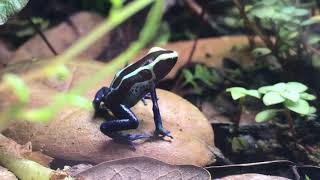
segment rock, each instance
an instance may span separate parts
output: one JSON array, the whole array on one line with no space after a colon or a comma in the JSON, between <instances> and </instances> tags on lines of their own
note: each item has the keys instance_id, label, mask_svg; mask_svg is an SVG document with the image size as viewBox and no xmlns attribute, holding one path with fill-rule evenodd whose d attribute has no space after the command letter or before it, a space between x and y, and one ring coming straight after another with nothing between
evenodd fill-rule
<instances>
[{"instance_id":1,"label":"rock","mask_svg":"<svg viewBox=\"0 0 320 180\"><path fill-rule=\"evenodd\" d=\"M95 27L103 21L102 17L96 14L87 12L79 12L70 17L69 20L62 23L44 32L46 37L50 43L59 54L76 42L79 38L84 36L87 34ZM13 54L10 63L14 63L28 59L37 58L43 58L52 57L54 54L50 50L43 40L39 35L36 35L21 46ZM109 43L109 37L110 36L106 35L87 50L82 53L79 57L86 58L96 58L106 47Z\"/></svg>"},{"instance_id":2,"label":"rock","mask_svg":"<svg viewBox=\"0 0 320 180\"><path fill-rule=\"evenodd\" d=\"M3 133L13 139L22 144L31 141L34 149L39 150L53 157L71 160L85 161L94 163L98 163L109 160L140 156L148 156L172 164L189 164L203 166L214 161L213 151L212 150L214 146L213 131L208 121L200 111L190 103L182 98L170 92L158 89L159 105L165 128L172 132L174 140L154 140L137 143L135 151L127 145L116 143L99 131L99 126L103 119L93 119L93 111L87 111L72 107L65 107L56 118L47 124L39 124L22 121L17 121ZM105 65L94 61L89 63L79 62L70 63L68 66L72 74L70 78L62 83L48 79L42 79L28 84L32 96L29 108L40 107L51 102L51 98L58 92L67 91L81 83L87 78L91 76ZM145 107L141 102L132 108L134 112L140 120L139 128L135 130L130 130L130 133L143 133L152 134L154 130L154 126L152 108L152 102L148 100ZM93 99L95 93L100 87L109 85L114 74L96 86L90 89L85 95L89 100ZM28 67L22 68L24 73L31 70L33 66L29 65ZM8 101L8 96L1 95L0 98L4 98Z\"/></svg>"}]
</instances>

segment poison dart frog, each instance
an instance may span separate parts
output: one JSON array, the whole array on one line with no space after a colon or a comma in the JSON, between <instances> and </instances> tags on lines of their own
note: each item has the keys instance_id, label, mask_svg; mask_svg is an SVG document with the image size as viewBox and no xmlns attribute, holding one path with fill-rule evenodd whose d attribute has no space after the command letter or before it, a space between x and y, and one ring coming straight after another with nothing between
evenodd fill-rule
<instances>
[{"instance_id":1,"label":"poison dart frog","mask_svg":"<svg viewBox=\"0 0 320 180\"><path fill-rule=\"evenodd\" d=\"M130 134L124 135L119 132L123 130L136 129L139 125L139 120L136 115L129 109L145 98L151 99L153 104L152 108L154 117L155 129L154 135L158 136L174 138L170 134L170 132L164 129L158 105L158 98L156 92L156 84L168 74L177 62L178 56L178 52L163 49L158 47L153 47L143 58L127 66L116 73L110 87L103 87L97 91L93 101L93 106L96 112L101 112L104 110L111 111L117 120L109 120L102 123L100 127L101 132L115 140L130 142L137 140L151 137L150 135L142 134Z\"/></svg>"}]
</instances>

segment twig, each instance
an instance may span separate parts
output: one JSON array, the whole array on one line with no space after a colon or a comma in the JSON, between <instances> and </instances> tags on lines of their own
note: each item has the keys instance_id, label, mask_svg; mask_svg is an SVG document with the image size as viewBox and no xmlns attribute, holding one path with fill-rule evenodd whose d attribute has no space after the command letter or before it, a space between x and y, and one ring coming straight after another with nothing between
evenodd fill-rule
<instances>
[{"instance_id":1,"label":"twig","mask_svg":"<svg viewBox=\"0 0 320 180\"><path fill-rule=\"evenodd\" d=\"M291 115L289 110L286 108L284 110L284 114L285 114L287 121L288 119L289 128L294 138L296 139L296 132L294 128L293 121L293 119Z\"/></svg>"},{"instance_id":2,"label":"twig","mask_svg":"<svg viewBox=\"0 0 320 180\"><path fill-rule=\"evenodd\" d=\"M275 48L273 43L269 38L269 37L264 35L264 34L261 30L256 24L251 22L246 14L244 7L240 2L239 0L233 0L234 3L239 10L240 14L241 17L243 18L245 26L250 29L261 38L264 43L267 47L273 51L274 51Z\"/></svg>"},{"instance_id":3,"label":"twig","mask_svg":"<svg viewBox=\"0 0 320 180\"><path fill-rule=\"evenodd\" d=\"M35 30L40 36L44 41L54 55L57 56L58 54L57 52L49 42L48 40L39 27L34 23L30 17L27 18L29 22Z\"/></svg>"},{"instance_id":4,"label":"twig","mask_svg":"<svg viewBox=\"0 0 320 180\"><path fill-rule=\"evenodd\" d=\"M192 0L186 0L186 2L190 9L195 13L200 16L201 16L202 20L203 20L208 23L211 27L212 28L219 32L219 33L223 35L223 34L227 34L228 32L222 28L218 26L208 13L206 13L202 7L198 4L197 3L196 1Z\"/></svg>"}]
</instances>

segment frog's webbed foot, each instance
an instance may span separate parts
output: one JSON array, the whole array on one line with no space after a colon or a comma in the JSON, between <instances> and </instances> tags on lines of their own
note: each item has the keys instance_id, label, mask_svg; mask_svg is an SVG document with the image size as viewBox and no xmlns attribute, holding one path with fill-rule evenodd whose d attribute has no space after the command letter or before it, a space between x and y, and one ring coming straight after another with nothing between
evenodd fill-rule
<instances>
[{"instance_id":1,"label":"frog's webbed foot","mask_svg":"<svg viewBox=\"0 0 320 180\"><path fill-rule=\"evenodd\" d=\"M133 141L139 140L142 139L148 139L152 137L152 136L145 134L123 134L119 132L102 132L106 135L110 137L116 142L132 145L133 145Z\"/></svg>"},{"instance_id":2,"label":"frog's webbed foot","mask_svg":"<svg viewBox=\"0 0 320 180\"><path fill-rule=\"evenodd\" d=\"M172 139L173 139L173 137L170 133L170 131L168 131L163 128L159 128L155 130L154 134L157 136L161 135L163 137L168 137Z\"/></svg>"}]
</instances>

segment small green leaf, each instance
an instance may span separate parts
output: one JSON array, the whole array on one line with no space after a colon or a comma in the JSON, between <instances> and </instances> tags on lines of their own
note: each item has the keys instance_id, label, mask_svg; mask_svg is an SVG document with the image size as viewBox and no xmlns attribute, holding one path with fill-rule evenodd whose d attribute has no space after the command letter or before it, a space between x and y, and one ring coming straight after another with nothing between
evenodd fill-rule
<instances>
[{"instance_id":1,"label":"small green leaf","mask_svg":"<svg viewBox=\"0 0 320 180\"><path fill-rule=\"evenodd\" d=\"M269 110L265 110L258 113L255 118L256 122L260 122L259 123L267 121L275 117L279 111L280 111L282 110L274 109L267 109Z\"/></svg>"},{"instance_id":2,"label":"small green leaf","mask_svg":"<svg viewBox=\"0 0 320 180\"><path fill-rule=\"evenodd\" d=\"M316 96L305 92L303 93L300 94L300 95L302 99L309 100L315 100L316 98Z\"/></svg>"},{"instance_id":3,"label":"small green leaf","mask_svg":"<svg viewBox=\"0 0 320 180\"><path fill-rule=\"evenodd\" d=\"M112 7L117 9L122 7L122 0L110 0L110 1L112 5Z\"/></svg>"},{"instance_id":4,"label":"small green leaf","mask_svg":"<svg viewBox=\"0 0 320 180\"><path fill-rule=\"evenodd\" d=\"M246 93L246 89L241 87L234 87L226 89L227 92L230 92L233 100L237 100L238 99L246 96L245 91Z\"/></svg>"},{"instance_id":5,"label":"small green leaf","mask_svg":"<svg viewBox=\"0 0 320 180\"><path fill-rule=\"evenodd\" d=\"M308 88L307 86L301 83L297 82L290 82L286 83L286 88L291 91L294 91L298 93L301 93L307 90Z\"/></svg>"},{"instance_id":6,"label":"small green leaf","mask_svg":"<svg viewBox=\"0 0 320 180\"><path fill-rule=\"evenodd\" d=\"M68 94L66 97L68 101L68 103L74 106L89 110L92 109L92 105L91 101L90 101L87 99L81 96L77 95Z\"/></svg>"},{"instance_id":7,"label":"small green leaf","mask_svg":"<svg viewBox=\"0 0 320 180\"><path fill-rule=\"evenodd\" d=\"M285 101L285 99L277 92L270 92L266 93L263 97L263 103L267 106L281 103Z\"/></svg>"},{"instance_id":8,"label":"small green leaf","mask_svg":"<svg viewBox=\"0 0 320 180\"><path fill-rule=\"evenodd\" d=\"M294 10L293 15L298 16L305 16L309 15L310 12L308 11L310 10L298 8L295 8L295 12Z\"/></svg>"},{"instance_id":9,"label":"small green leaf","mask_svg":"<svg viewBox=\"0 0 320 180\"><path fill-rule=\"evenodd\" d=\"M309 113L310 109L309 103L306 101L302 99L299 99L297 102L285 101L284 105L290 110L299 114L303 115L307 115Z\"/></svg>"},{"instance_id":10,"label":"small green leaf","mask_svg":"<svg viewBox=\"0 0 320 180\"><path fill-rule=\"evenodd\" d=\"M242 137L234 137L232 140L231 144L232 148L232 151L235 152L239 152L243 150L248 148L248 142Z\"/></svg>"},{"instance_id":11,"label":"small green leaf","mask_svg":"<svg viewBox=\"0 0 320 180\"><path fill-rule=\"evenodd\" d=\"M47 107L45 108L37 109L25 111L21 113L21 118L24 118L22 119L27 120L33 122L46 122L53 118L54 116L54 111L50 110L52 109Z\"/></svg>"},{"instance_id":12,"label":"small green leaf","mask_svg":"<svg viewBox=\"0 0 320 180\"><path fill-rule=\"evenodd\" d=\"M63 64L58 64L58 65L51 67L47 67L49 68L45 69L45 74L50 77L54 77L60 80L64 80L68 78L70 75L70 73L67 67Z\"/></svg>"},{"instance_id":13,"label":"small green leaf","mask_svg":"<svg viewBox=\"0 0 320 180\"><path fill-rule=\"evenodd\" d=\"M320 42L320 36L319 35L311 34L313 35L308 35L307 42L309 45L318 45Z\"/></svg>"},{"instance_id":14,"label":"small green leaf","mask_svg":"<svg viewBox=\"0 0 320 180\"><path fill-rule=\"evenodd\" d=\"M22 103L24 103L28 102L30 97L29 96L29 92L27 87L21 78L16 75L12 74L5 74L3 77L4 82L9 86L11 87L14 93Z\"/></svg>"},{"instance_id":15,"label":"small green leaf","mask_svg":"<svg viewBox=\"0 0 320 180\"><path fill-rule=\"evenodd\" d=\"M270 54L271 54L272 51L270 49L266 48L256 48L252 51L252 55L256 58Z\"/></svg>"},{"instance_id":16,"label":"small green leaf","mask_svg":"<svg viewBox=\"0 0 320 180\"><path fill-rule=\"evenodd\" d=\"M207 67L203 66L204 65L197 64L195 68L195 73L194 78L196 78L202 81L203 82L208 86L213 86L213 83L211 81L211 74Z\"/></svg>"},{"instance_id":17,"label":"small green leaf","mask_svg":"<svg viewBox=\"0 0 320 180\"><path fill-rule=\"evenodd\" d=\"M194 77L190 70L186 69L183 69L183 74L186 82L188 82L193 81Z\"/></svg>"},{"instance_id":18,"label":"small green leaf","mask_svg":"<svg viewBox=\"0 0 320 180\"><path fill-rule=\"evenodd\" d=\"M260 93L256 90L246 90L245 94L250 96L255 97L259 99L261 98L261 97Z\"/></svg>"},{"instance_id":19,"label":"small green leaf","mask_svg":"<svg viewBox=\"0 0 320 180\"><path fill-rule=\"evenodd\" d=\"M280 92L280 95L285 98L294 102L297 102L300 98L300 94L298 92L292 91L286 89L285 91Z\"/></svg>"},{"instance_id":20,"label":"small green leaf","mask_svg":"<svg viewBox=\"0 0 320 180\"><path fill-rule=\"evenodd\" d=\"M317 16L314 16L306 20L301 23L302 26L306 26L318 23L320 22L320 15L315 15Z\"/></svg>"},{"instance_id":21,"label":"small green leaf","mask_svg":"<svg viewBox=\"0 0 320 180\"><path fill-rule=\"evenodd\" d=\"M264 86L258 89L259 92L263 94L265 94L269 92L280 92L285 90L286 88L286 84L282 82L280 83L279 83L269 86Z\"/></svg>"},{"instance_id":22,"label":"small green leaf","mask_svg":"<svg viewBox=\"0 0 320 180\"><path fill-rule=\"evenodd\" d=\"M292 6L289 6L282 9L283 14L284 13L289 14L295 13L293 12L297 9L296 8Z\"/></svg>"},{"instance_id":23,"label":"small green leaf","mask_svg":"<svg viewBox=\"0 0 320 180\"><path fill-rule=\"evenodd\" d=\"M314 114L315 114L317 110L316 109L314 106L310 106L309 111L308 115L309 113L309 115Z\"/></svg>"},{"instance_id":24,"label":"small green leaf","mask_svg":"<svg viewBox=\"0 0 320 180\"><path fill-rule=\"evenodd\" d=\"M11 15L12 16L18 12L23 9L23 8L28 2L28 0L1 0L0 3L0 25L4 24L8 19Z\"/></svg>"}]
</instances>

